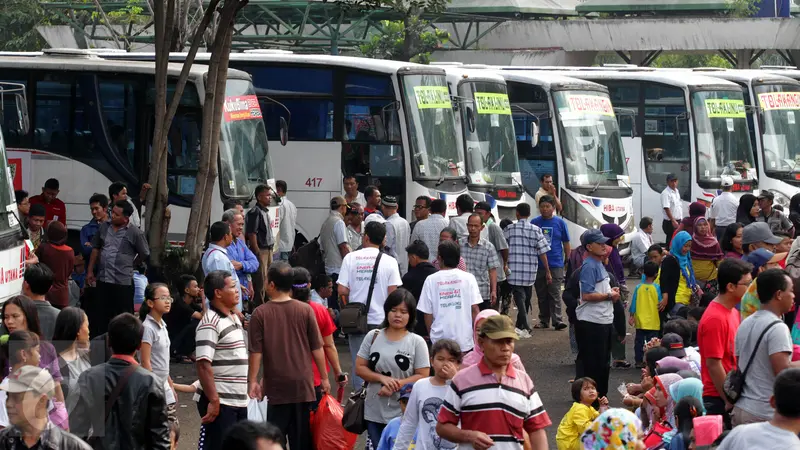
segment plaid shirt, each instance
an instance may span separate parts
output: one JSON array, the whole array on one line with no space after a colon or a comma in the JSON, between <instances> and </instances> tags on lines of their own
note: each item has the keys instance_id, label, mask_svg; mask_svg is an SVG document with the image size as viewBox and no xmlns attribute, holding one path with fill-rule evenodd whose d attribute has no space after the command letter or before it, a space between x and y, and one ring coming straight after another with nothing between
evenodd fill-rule
<instances>
[{"instance_id":1,"label":"plaid shirt","mask_svg":"<svg viewBox=\"0 0 800 450\"><path fill-rule=\"evenodd\" d=\"M461 251L461 255L466 262L468 271L474 275L479 285L481 295L484 300L490 300L490 286L489 271L500 267L496 249L488 240L481 238L475 246L470 245L467 237L460 239Z\"/></svg>"},{"instance_id":2,"label":"plaid shirt","mask_svg":"<svg viewBox=\"0 0 800 450\"><path fill-rule=\"evenodd\" d=\"M429 261L436 261L438 254L438 247L441 231L448 226L448 220L439 214L431 214L428 218L420 221L414 226L409 242L413 243L417 240L421 240L427 245L429 252Z\"/></svg>"},{"instance_id":3,"label":"plaid shirt","mask_svg":"<svg viewBox=\"0 0 800 450\"><path fill-rule=\"evenodd\" d=\"M550 250L550 246L541 229L527 220L520 220L505 229L504 233L509 245L509 254L508 263L511 273L507 279L508 283L515 286L530 286L534 284L538 268L539 256L545 254Z\"/></svg>"}]
</instances>

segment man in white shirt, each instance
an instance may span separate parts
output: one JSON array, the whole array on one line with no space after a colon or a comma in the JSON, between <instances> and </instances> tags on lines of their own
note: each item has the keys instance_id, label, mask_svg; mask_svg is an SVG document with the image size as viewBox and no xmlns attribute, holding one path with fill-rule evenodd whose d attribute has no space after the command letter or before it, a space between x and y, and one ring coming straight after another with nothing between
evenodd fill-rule
<instances>
[{"instance_id":1,"label":"man in white shirt","mask_svg":"<svg viewBox=\"0 0 800 450\"><path fill-rule=\"evenodd\" d=\"M680 220L683 218L682 203L678 189L678 177L671 173L666 176L667 186L661 193L661 205L663 209L663 216L662 229L666 235L666 248L670 247L672 236L679 225Z\"/></svg>"},{"instance_id":2,"label":"man in white shirt","mask_svg":"<svg viewBox=\"0 0 800 450\"><path fill-rule=\"evenodd\" d=\"M344 195L345 200L349 204L355 203L359 203L363 208L367 203L364 194L358 191L358 183L354 175L345 175L343 179Z\"/></svg>"},{"instance_id":3,"label":"man in white shirt","mask_svg":"<svg viewBox=\"0 0 800 450\"><path fill-rule=\"evenodd\" d=\"M338 293L343 305L352 302L366 304L372 275L380 248L383 244L386 236L386 224L374 221L364 225L365 234L362 249L348 254L344 257L338 279ZM368 313L367 321L370 329L378 328L385 318L383 307L388 295L402 285L399 267L396 260L388 254L383 254L380 261ZM365 335L350 334L348 338L353 367L355 367L355 359ZM363 384L363 380L354 375L354 389L358 388Z\"/></svg>"},{"instance_id":4,"label":"man in white shirt","mask_svg":"<svg viewBox=\"0 0 800 450\"><path fill-rule=\"evenodd\" d=\"M297 210L294 204L286 196L288 188L287 182L279 179L276 183L277 194L280 199L279 214L280 223L279 227L277 260L288 262L290 254L294 245L297 216Z\"/></svg>"},{"instance_id":5,"label":"man in white shirt","mask_svg":"<svg viewBox=\"0 0 800 450\"><path fill-rule=\"evenodd\" d=\"M653 243L652 239L653 225L653 219L649 217L642 217L639 223L639 230L633 238L631 244L631 256L633 265L636 270L641 270L647 258L647 251Z\"/></svg>"},{"instance_id":6,"label":"man in white shirt","mask_svg":"<svg viewBox=\"0 0 800 450\"><path fill-rule=\"evenodd\" d=\"M450 218L449 226L456 230L458 234L458 239L464 238L468 236L467 223L469 217L474 211L475 202L469 194L461 194L456 200L456 204L457 216Z\"/></svg>"},{"instance_id":7,"label":"man in white shirt","mask_svg":"<svg viewBox=\"0 0 800 450\"><path fill-rule=\"evenodd\" d=\"M721 176L721 185L722 193L713 200L709 218L709 222L714 229L718 240L721 241L727 226L736 222L736 216L739 203L739 199L731 193L734 182L733 178L729 176Z\"/></svg>"},{"instance_id":8,"label":"man in white shirt","mask_svg":"<svg viewBox=\"0 0 800 450\"><path fill-rule=\"evenodd\" d=\"M391 226L394 232L394 244L396 257L399 265L401 276L405 274L408 270L408 256L405 250L409 243L411 231L409 223L402 217L398 213L398 205L397 198L393 196L384 196L382 199L382 212L387 221Z\"/></svg>"},{"instance_id":9,"label":"man in white shirt","mask_svg":"<svg viewBox=\"0 0 800 450\"><path fill-rule=\"evenodd\" d=\"M471 273L457 269L460 257L460 246L452 241L444 241L438 245L438 259L441 270L428 276L424 283L419 300L418 310L424 313L425 321L433 344L442 339L452 339L458 343L463 352L471 351L474 347L472 326L474 318L479 312L479 306L483 301L476 279Z\"/></svg>"}]
</instances>

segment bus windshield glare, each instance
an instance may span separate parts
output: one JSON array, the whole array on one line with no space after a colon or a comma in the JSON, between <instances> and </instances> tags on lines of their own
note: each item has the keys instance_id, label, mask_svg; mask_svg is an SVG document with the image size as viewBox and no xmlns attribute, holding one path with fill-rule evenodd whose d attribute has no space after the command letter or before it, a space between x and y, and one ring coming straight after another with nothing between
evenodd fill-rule
<instances>
[{"instance_id":1,"label":"bus windshield glare","mask_svg":"<svg viewBox=\"0 0 800 450\"><path fill-rule=\"evenodd\" d=\"M765 163L765 172L795 172L800 171L800 144L800 91L795 86L775 84L756 86L755 90L764 119L763 133L762 137L763 156Z\"/></svg>"},{"instance_id":2,"label":"bus windshield glare","mask_svg":"<svg viewBox=\"0 0 800 450\"><path fill-rule=\"evenodd\" d=\"M4 235L11 231L19 231L19 226L17 220L18 216L15 216L17 210L13 193L12 182L13 176L8 168L5 142L1 131L0 134L0 199L8 205L14 205L10 211L7 207L3 218L0 219L0 235Z\"/></svg>"},{"instance_id":3,"label":"bus windshield glare","mask_svg":"<svg viewBox=\"0 0 800 450\"><path fill-rule=\"evenodd\" d=\"M513 185L515 180L511 177L520 171L519 167L512 115L506 87L499 83L483 81L463 82L459 87L459 96L470 99L462 109L462 126L465 137L467 168L470 184L490 184ZM474 123L474 130L470 131L470 115Z\"/></svg>"},{"instance_id":4,"label":"bus windshield glare","mask_svg":"<svg viewBox=\"0 0 800 450\"><path fill-rule=\"evenodd\" d=\"M411 146L411 165L415 177L433 179L456 177L461 179L464 175L464 156L458 149L453 109L445 76L431 74L429 75L406 75L402 77L403 94L406 107L406 118L409 128L409 138Z\"/></svg>"},{"instance_id":5,"label":"bus windshield glare","mask_svg":"<svg viewBox=\"0 0 800 450\"><path fill-rule=\"evenodd\" d=\"M692 108L694 116L697 145L698 180L719 184L722 175L728 175L736 180L749 179L748 171L754 166L743 95L742 91L702 91L692 93Z\"/></svg>"},{"instance_id":6,"label":"bus windshield glare","mask_svg":"<svg viewBox=\"0 0 800 450\"><path fill-rule=\"evenodd\" d=\"M226 87L226 93L220 137L220 179L223 195L234 198L248 198L253 195L257 186L266 183L272 176L266 133L258 100L250 80L228 79Z\"/></svg>"},{"instance_id":7,"label":"bus windshield glare","mask_svg":"<svg viewBox=\"0 0 800 450\"><path fill-rule=\"evenodd\" d=\"M608 94L595 91L560 91L553 94L559 121L559 127L568 184L574 186L592 187L599 186L618 186L627 187L628 178L626 161L621 142L618 124Z\"/></svg>"}]
</instances>

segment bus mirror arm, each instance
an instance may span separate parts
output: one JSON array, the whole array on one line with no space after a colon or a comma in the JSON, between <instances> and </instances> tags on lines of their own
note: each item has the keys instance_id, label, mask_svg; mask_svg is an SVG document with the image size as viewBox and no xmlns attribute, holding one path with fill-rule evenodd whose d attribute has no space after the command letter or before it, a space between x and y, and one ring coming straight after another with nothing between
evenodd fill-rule
<instances>
[{"instance_id":1,"label":"bus mirror arm","mask_svg":"<svg viewBox=\"0 0 800 450\"><path fill-rule=\"evenodd\" d=\"M280 141L282 146L287 145L289 137L289 125L291 121L291 111L282 103L266 95L261 94L257 97L263 98L282 107L286 112L288 117L288 121L281 115L279 119L279 123Z\"/></svg>"}]
</instances>

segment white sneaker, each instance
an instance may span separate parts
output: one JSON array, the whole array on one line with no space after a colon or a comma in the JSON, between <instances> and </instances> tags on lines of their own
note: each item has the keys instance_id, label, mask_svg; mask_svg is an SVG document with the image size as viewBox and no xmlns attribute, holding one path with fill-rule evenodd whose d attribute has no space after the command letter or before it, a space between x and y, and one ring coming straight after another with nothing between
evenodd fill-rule
<instances>
[{"instance_id":1,"label":"white sneaker","mask_svg":"<svg viewBox=\"0 0 800 450\"><path fill-rule=\"evenodd\" d=\"M520 328L515 328L515 331L518 335L520 339L526 339L531 338L531 334L526 330L518 329Z\"/></svg>"}]
</instances>

